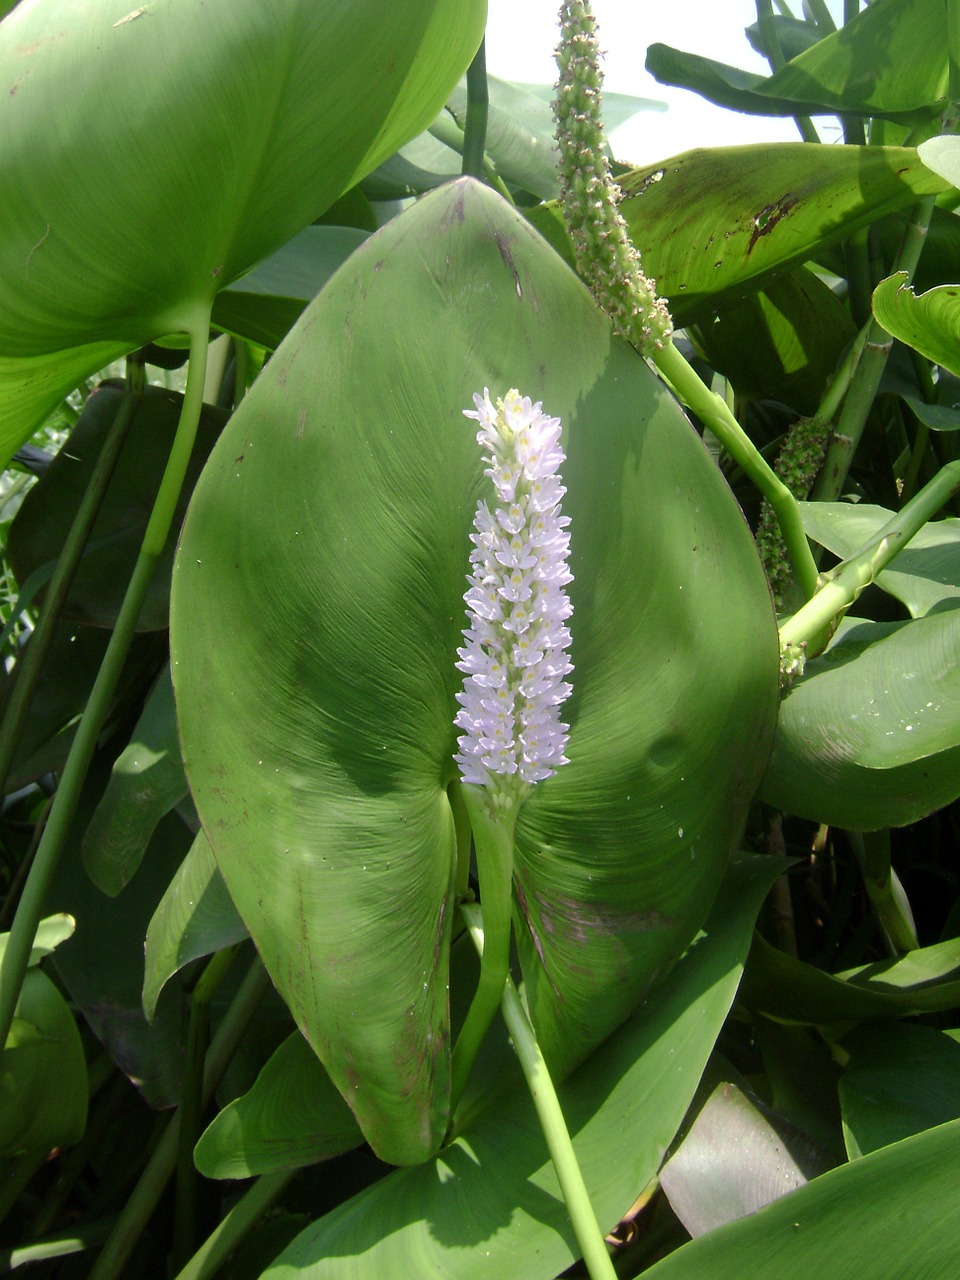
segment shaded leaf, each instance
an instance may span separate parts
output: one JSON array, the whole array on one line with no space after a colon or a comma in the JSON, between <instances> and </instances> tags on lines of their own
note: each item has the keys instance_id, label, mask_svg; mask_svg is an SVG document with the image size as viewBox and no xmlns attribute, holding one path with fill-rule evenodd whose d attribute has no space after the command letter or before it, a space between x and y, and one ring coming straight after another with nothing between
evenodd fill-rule
<instances>
[{"instance_id":1,"label":"shaded leaf","mask_svg":"<svg viewBox=\"0 0 960 1280\"><path fill-rule=\"evenodd\" d=\"M851 1058L839 1084L844 1134L851 1160L960 1116L960 1044L934 1027L893 1022L872 1024L857 1030L843 1043Z\"/></svg>"},{"instance_id":2,"label":"shaded leaf","mask_svg":"<svg viewBox=\"0 0 960 1280\"><path fill-rule=\"evenodd\" d=\"M81 851L86 871L102 891L113 896L119 893L135 872L159 820L187 795L188 789L179 748L171 679L168 665L157 679L127 745L113 765L109 782L84 835Z\"/></svg>"},{"instance_id":3,"label":"shaded leaf","mask_svg":"<svg viewBox=\"0 0 960 1280\"><path fill-rule=\"evenodd\" d=\"M854 1022L870 1018L889 1018L924 1012L950 1009L960 1002L960 940L955 939L916 950L896 960L882 961L833 975L784 954L758 935L754 938L741 989L741 999L748 1007L772 1017L795 1022L815 1024Z\"/></svg>"},{"instance_id":4,"label":"shaded leaf","mask_svg":"<svg viewBox=\"0 0 960 1280\"><path fill-rule=\"evenodd\" d=\"M136 561L179 420L182 395L156 387L147 387L136 409L101 506L63 608L63 618L100 627L113 627ZM58 559L99 457L104 442L123 403L125 391L104 383L89 397L69 437L40 480L27 494L9 530L8 553L16 576L22 583L47 564ZM170 576L177 534L195 481L227 415L205 405L169 539L161 555L136 626L139 631L161 630L167 626Z\"/></svg>"},{"instance_id":5,"label":"shaded leaf","mask_svg":"<svg viewBox=\"0 0 960 1280\"><path fill-rule=\"evenodd\" d=\"M659 1181L676 1215L694 1238L730 1221L741 1218L802 1185L823 1168L810 1142L782 1119L762 1109L734 1083L719 1083L697 1115L681 1144L660 1171Z\"/></svg>"},{"instance_id":6,"label":"shaded leaf","mask_svg":"<svg viewBox=\"0 0 960 1280\"><path fill-rule=\"evenodd\" d=\"M695 338L712 367L729 379L739 399L777 399L805 414L815 413L841 353L856 334L845 306L821 280L805 267L774 279L742 303L725 308L695 329Z\"/></svg>"},{"instance_id":7,"label":"shaded leaf","mask_svg":"<svg viewBox=\"0 0 960 1280\"><path fill-rule=\"evenodd\" d=\"M871 1280L903 1280L904 1276L950 1277L956 1267L960 1212L953 1184L960 1173L960 1122L955 1121L831 1171L753 1215L685 1245L643 1273L652 1280L687 1280L693 1274L700 1280L781 1280L785 1276L868 1274Z\"/></svg>"},{"instance_id":8,"label":"shaded leaf","mask_svg":"<svg viewBox=\"0 0 960 1280\"><path fill-rule=\"evenodd\" d=\"M88 1090L86 1064L82 1042L71 1009L50 979L37 968L30 968L24 979L11 1028L0 1062L0 1156L7 1157L29 1151L44 1156L54 1148L75 1143L81 1138L86 1123Z\"/></svg>"},{"instance_id":9,"label":"shaded leaf","mask_svg":"<svg viewBox=\"0 0 960 1280\"><path fill-rule=\"evenodd\" d=\"M266 1063L252 1089L222 1110L201 1136L195 1148L195 1165L206 1178L243 1178L283 1168L298 1168L336 1155L364 1142L352 1113L311 1048L298 1030L285 1040Z\"/></svg>"},{"instance_id":10,"label":"shaded leaf","mask_svg":"<svg viewBox=\"0 0 960 1280\"><path fill-rule=\"evenodd\" d=\"M307 302L317 294L332 274L367 237L366 232L351 227L323 225L307 227L255 268L218 294L213 311L213 323L221 329L273 350L297 320Z\"/></svg>"}]
</instances>

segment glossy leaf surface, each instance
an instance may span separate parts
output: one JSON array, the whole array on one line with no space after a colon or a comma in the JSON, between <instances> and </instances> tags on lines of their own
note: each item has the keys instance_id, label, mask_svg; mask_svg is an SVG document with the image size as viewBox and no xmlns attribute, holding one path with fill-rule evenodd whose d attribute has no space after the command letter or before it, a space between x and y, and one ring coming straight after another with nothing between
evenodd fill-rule
<instances>
[{"instance_id":1,"label":"glossy leaf surface","mask_svg":"<svg viewBox=\"0 0 960 1280\"><path fill-rule=\"evenodd\" d=\"M363 245L304 315L232 420L201 479L185 528L175 577L174 678L188 773L202 819L227 885L282 994L379 1152L399 1162L422 1159L434 1149L446 1125L448 1052L446 981L454 848L447 788L454 780L456 662L472 516L485 482L474 430L461 417L475 390L520 387L565 422L565 510L572 520L575 692L569 704L571 764L535 790L519 815L516 875L522 963L541 1043L561 1074L605 1037L681 951L708 908L765 759L776 703L776 643L768 591L741 515L697 437L636 353L618 342L578 281L518 215L488 190L465 180L430 195Z\"/></svg>"},{"instance_id":2,"label":"glossy leaf surface","mask_svg":"<svg viewBox=\"0 0 960 1280\"><path fill-rule=\"evenodd\" d=\"M854 830L870 830L911 823L960 796L960 611L950 610L896 625L853 619L837 635L823 655L807 664L805 675L791 686L782 701L773 755L758 794L768 803L799 816Z\"/></svg>"},{"instance_id":3,"label":"glossy leaf surface","mask_svg":"<svg viewBox=\"0 0 960 1280\"><path fill-rule=\"evenodd\" d=\"M741 300L777 273L799 266L855 230L915 201L917 196L947 190L948 183L925 167L911 147L826 147L801 143L766 144L693 150L624 175L618 180L625 197L620 207L645 269L657 282L658 292L667 298L677 323L705 322L716 308ZM561 252L567 236L556 204L529 211L528 217Z\"/></svg>"}]
</instances>

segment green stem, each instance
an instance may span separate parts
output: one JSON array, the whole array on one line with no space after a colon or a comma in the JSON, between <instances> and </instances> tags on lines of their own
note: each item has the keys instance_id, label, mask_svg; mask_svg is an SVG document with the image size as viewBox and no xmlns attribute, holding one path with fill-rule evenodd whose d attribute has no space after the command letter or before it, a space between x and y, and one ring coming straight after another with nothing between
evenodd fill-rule
<instances>
[{"instance_id":1,"label":"green stem","mask_svg":"<svg viewBox=\"0 0 960 1280\"><path fill-rule=\"evenodd\" d=\"M528 1085L580 1249L591 1280L616 1280L616 1274L591 1202L554 1086L531 1024L512 980L507 977L502 999L504 1017ZM483 965L486 955L484 936L486 915L476 905L465 905L461 909Z\"/></svg>"},{"instance_id":2,"label":"green stem","mask_svg":"<svg viewBox=\"0 0 960 1280\"><path fill-rule=\"evenodd\" d=\"M797 582L807 599L812 598L818 586L817 568L802 525L798 503L787 487L777 476L738 423L724 400L709 390L674 345L670 343L650 353L655 365L672 386L679 397L717 437L723 447L753 482L770 504L778 523Z\"/></svg>"},{"instance_id":3,"label":"green stem","mask_svg":"<svg viewBox=\"0 0 960 1280\"><path fill-rule=\"evenodd\" d=\"M181 1117L179 1112L172 1117L119 1217L105 1246L89 1274L89 1280L117 1280L176 1167ZM270 984L270 980L260 960L255 958L216 1033L207 1054L202 1087L202 1106L207 1104L237 1048Z\"/></svg>"},{"instance_id":4,"label":"green stem","mask_svg":"<svg viewBox=\"0 0 960 1280\"><path fill-rule=\"evenodd\" d=\"M868 322L864 346L838 421L813 497L817 501L836 500L840 495L861 437L892 347L892 339L874 318ZM914 207L893 272L907 272L905 284L911 281L924 244L934 204L934 197L920 200Z\"/></svg>"},{"instance_id":5,"label":"green stem","mask_svg":"<svg viewBox=\"0 0 960 1280\"><path fill-rule=\"evenodd\" d=\"M64 602L71 586L91 530L101 506L125 439L141 399L140 393L128 391L121 400L68 533L49 584L43 608L36 627L24 649L15 671L13 689L0 726L0 791L5 784L42 668L53 640Z\"/></svg>"},{"instance_id":6,"label":"green stem","mask_svg":"<svg viewBox=\"0 0 960 1280\"><path fill-rule=\"evenodd\" d=\"M824 0L807 0L810 13L823 36L834 33L837 28L832 16Z\"/></svg>"},{"instance_id":7,"label":"green stem","mask_svg":"<svg viewBox=\"0 0 960 1280\"><path fill-rule=\"evenodd\" d=\"M176 1276L174 1280L207 1280L215 1275L237 1245L275 1201L298 1171L294 1169L284 1169L260 1176L243 1196L226 1215L200 1248Z\"/></svg>"},{"instance_id":8,"label":"green stem","mask_svg":"<svg viewBox=\"0 0 960 1280\"><path fill-rule=\"evenodd\" d=\"M428 132L438 140L462 156L465 144L465 134L453 116L447 112L442 112L430 126ZM509 190L490 159L484 154L481 167L483 179L509 203L515 206L515 202Z\"/></svg>"},{"instance_id":9,"label":"green stem","mask_svg":"<svg viewBox=\"0 0 960 1280\"><path fill-rule=\"evenodd\" d=\"M193 1159L193 1149L200 1134L203 1109L204 1058L209 1030L210 1005L214 995L236 955L236 947L231 947L212 955L191 995L191 1006L186 1059L179 1112L180 1119L172 1252L173 1266L183 1265L196 1248L197 1174Z\"/></svg>"},{"instance_id":10,"label":"green stem","mask_svg":"<svg viewBox=\"0 0 960 1280\"><path fill-rule=\"evenodd\" d=\"M861 872L874 915L891 956L899 956L919 947L913 913L903 888L891 865L891 846L889 829L866 833L847 832Z\"/></svg>"},{"instance_id":11,"label":"green stem","mask_svg":"<svg viewBox=\"0 0 960 1280\"><path fill-rule=\"evenodd\" d=\"M26 881L0 965L0 1045L6 1044L41 914L61 856L66 847L83 786L135 632L137 620L159 556L169 534L193 445L200 416L208 335L209 307L199 314L190 330L191 361L179 424L135 566L107 649L74 739L36 856Z\"/></svg>"},{"instance_id":12,"label":"green stem","mask_svg":"<svg viewBox=\"0 0 960 1280\"><path fill-rule=\"evenodd\" d=\"M462 141L462 173L483 180L485 173L484 165L486 136L489 108L489 96L486 72L485 51L485 42L483 39L476 54L467 71L467 109Z\"/></svg>"},{"instance_id":13,"label":"green stem","mask_svg":"<svg viewBox=\"0 0 960 1280\"><path fill-rule=\"evenodd\" d=\"M512 888L515 826L518 806L516 802L499 808L489 788L462 784L461 790L472 825L487 938L481 961L481 971L477 989L453 1051L451 1094L451 1115L458 1104L477 1053L502 1001L504 988L508 976L512 930Z\"/></svg>"},{"instance_id":14,"label":"green stem","mask_svg":"<svg viewBox=\"0 0 960 1280\"><path fill-rule=\"evenodd\" d=\"M823 635L835 618L849 608L863 591L917 533L960 489L960 459L945 465L934 479L925 486L882 528L868 545L830 572L820 591L780 627L781 650L788 646L811 644Z\"/></svg>"}]
</instances>

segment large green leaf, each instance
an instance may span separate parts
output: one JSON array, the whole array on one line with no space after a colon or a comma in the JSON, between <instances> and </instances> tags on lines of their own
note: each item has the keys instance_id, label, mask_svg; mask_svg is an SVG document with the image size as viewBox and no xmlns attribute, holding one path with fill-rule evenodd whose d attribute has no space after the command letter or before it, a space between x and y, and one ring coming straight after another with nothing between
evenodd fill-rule
<instances>
[{"instance_id":1,"label":"large green leaf","mask_svg":"<svg viewBox=\"0 0 960 1280\"><path fill-rule=\"evenodd\" d=\"M522 1087L487 1110L428 1165L395 1172L307 1228L265 1273L264 1280L373 1280L383 1277L455 1276L457 1280L486 1280L495 1275L517 1280L551 1280L579 1255L566 1209L528 1091ZM656 1172L686 1113L736 990L749 929L775 870L766 859L739 860L729 871L701 935L642 1007L557 1091L601 1229L611 1230Z\"/></svg>"},{"instance_id":2,"label":"large green leaf","mask_svg":"<svg viewBox=\"0 0 960 1280\"><path fill-rule=\"evenodd\" d=\"M620 207L647 273L654 276L678 323L708 322L716 310L742 299L775 275L802 264L857 229L915 201L918 195L942 192L949 184L924 166L912 148L890 147L823 146L801 143L768 143L734 147L697 149L624 175L618 180L625 197ZM566 236L556 204L529 211L528 217L561 252Z\"/></svg>"},{"instance_id":3,"label":"large green leaf","mask_svg":"<svg viewBox=\"0 0 960 1280\"><path fill-rule=\"evenodd\" d=\"M6 86L0 136L0 184L5 196L0 233L0 454L7 457L33 430L45 411L81 377L103 367L105 347L115 356L161 335L200 323L217 291L290 238L399 146L428 126L475 52L483 33L485 0L415 0L385 9L377 0L210 0L200 5L173 0L121 14L109 0L49 0L19 6L0 25L0 80ZM54 357L35 369L12 357ZM69 347L67 365L53 355Z\"/></svg>"},{"instance_id":4,"label":"large green leaf","mask_svg":"<svg viewBox=\"0 0 960 1280\"><path fill-rule=\"evenodd\" d=\"M960 1121L953 1121L829 1172L749 1217L716 1230L685 1246L643 1273L646 1280L744 1280L782 1280L788 1277L864 1275L871 1280L903 1280L906 1276L946 1280L957 1273L960 1202L955 1192L960 1172Z\"/></svg>"},{"instance_id":5,"label":"large green leaf","mask_svg":"<svg viewBox=\"0 0 960 1280\"><path fill-rule=\"evenodd\" d=\"M764 77L659 44L649 47L645 66L660 82L692 89L715 103L743 112L776 115L819 114L832 111L905 119L926 115L943 102L947 92L947 0L876 0L843 27L799 54L772 76Z\"/></svg>"},{"instance_id":6,"label":"large green leaf","mask_svg":"<svg viewBox=\"0 0 960 1280\"><path fill-rule=\"evenodd\" d=\"M903 623L883 624L857 619L840 631L824 654L808 664L804 676L790 687L782 702L773 755L759 792L764 801L799 816L854 830L869 830L911 823L955 799L960 792L960 611L950 610Z\"/></svg>"},{"instance_id":7,"label":"large green leaf","mask_svg":"<svg viewBox=\"0 0 960 1280\"><path fill-rule=\"evenodd\" d=\"M454 783L456 667L472 516L486 482L474 431L461 417L475 390L521 388L564 421L566 500L572 531L575 689L569 705L571 763L535 790L519 815L516 874L522 962L537 1031L554 1066L564 1071L607 1035L680 952L706 913L766 757L776 700L775 632L768 590L741 515L698 438L639 356L618 340L577 279L514 211L486 188L465 180L429 195L361 246L305 313L232 420L201 479L185 527L175 578L173 672L188 772L200 814L228 888L281 992L379 1152L399 1162L421 1159L435 1148L446 1126L448 1058L447 949L451 918L454 827L446 788Z\"/></svg>"}]
</instances>

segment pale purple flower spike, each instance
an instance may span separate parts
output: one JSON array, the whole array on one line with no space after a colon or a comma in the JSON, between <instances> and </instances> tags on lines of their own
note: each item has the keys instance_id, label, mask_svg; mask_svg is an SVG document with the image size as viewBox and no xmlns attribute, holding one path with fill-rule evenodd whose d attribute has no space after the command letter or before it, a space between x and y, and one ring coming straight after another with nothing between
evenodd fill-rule
<instances>
[{"instance_id":1,"label":"pale purple flower spike","mask_svg":"<svg viewBox=\"0 0 960 1280\"><path fill-rule=\"evenodd\" d=\"M573 609L564 588L573 579L566 562L569 550L568 518L560 514L560 501L566 491L556 473L565 456L559 443L561 423L514 389L493 405L487 389L473 398L477 409L463 412L481 425L477 435L497 497L493 511L484 500L477 503L466 602L468 621L457 666L466 676L455 723L462 731L457 758L464 782L491 787L506 797L522 795L528 785L549 777L564 763L569 726L559 721L559 707L572 690L564 678L573 668L566 651L572 640L566 621Z\"/></svg>"}]
</instances>

